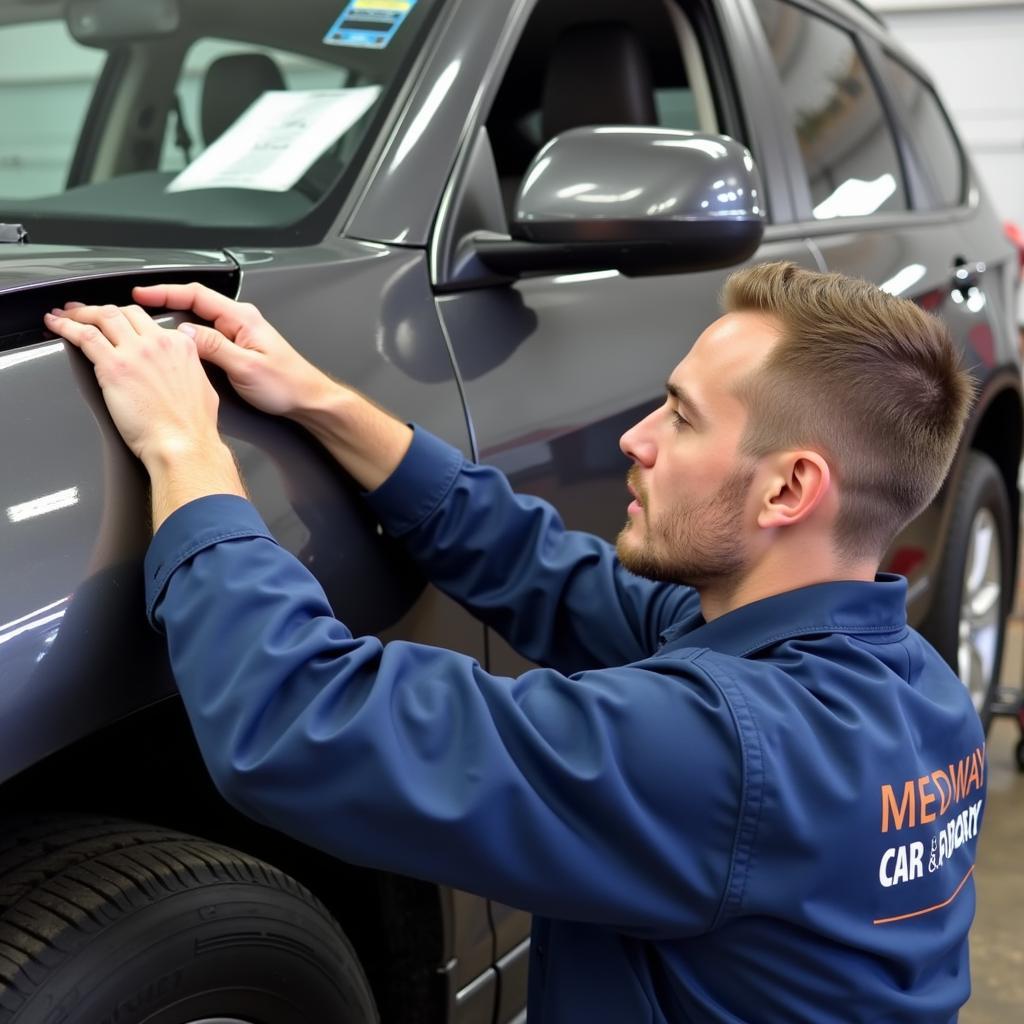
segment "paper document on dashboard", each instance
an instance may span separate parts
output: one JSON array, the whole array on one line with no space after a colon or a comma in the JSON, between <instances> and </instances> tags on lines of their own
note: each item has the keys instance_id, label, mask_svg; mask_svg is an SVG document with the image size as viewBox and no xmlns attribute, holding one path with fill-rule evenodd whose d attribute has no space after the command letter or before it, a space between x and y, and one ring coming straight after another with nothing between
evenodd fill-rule
<instances>
[{"instance_id":1,"label":"paper document on dashboard","mask_svg":"<svg viewBox=\"0 0 1024 1024\"><path fill-rule=\"evenodd\" d=\"M381 88L378 84L347 89L264 92L235 122L167 186L167 192L217 188L237 188L270 191L287 191L295 185L318 158L366 113L379 96Z\"/></svg>"}]
</instances>

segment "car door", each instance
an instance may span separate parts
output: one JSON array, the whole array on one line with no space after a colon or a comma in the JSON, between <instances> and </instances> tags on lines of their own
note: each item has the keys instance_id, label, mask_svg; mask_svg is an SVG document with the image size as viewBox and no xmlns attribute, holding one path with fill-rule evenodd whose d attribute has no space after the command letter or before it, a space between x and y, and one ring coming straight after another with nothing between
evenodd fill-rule
<instances>
[{"instance_id":1,"label":"car door","mask_svg":"<svg viewBox=\"0 0 1024 1024\"><path fill-rule=\"evenodd\" d=\"M768 191L768 211L786 221L790 199L770 128L750 133L744 126L767 118L758 101L757 69L735 59L749 49L745 29L728 4L637 2L624 13L621 6L596 2L585 9L559 0L539 0L495 62L500 70L474 120L442 208L433 243L433 269L438 311L455 355L479 459L503 470L518 490L542 496L556 505L569 527L590 531L612 540L625 521L627 460L617 447L621 433L663 400L665 380L706 326L720 315L718 295L730 270L626 276L612 269L542 274L494 284L461 263L459 242L469 230L507 231L506 206L532 154L550 137L544 123L575 125L569 98L587 96L586 118L600 116L593 108L602 68L587 61L588 47L572 44L578 34L609 18L631 37L629 47L649 57L655 123L668 127L723 132L750 142ZM753 260L789 259L815 270L819 264L799 232L782 223L771 231ZM526 915L493 905L499 957L522 940ZM495 635L489 636L490 669L516 675L528 665ZM607 122L620 122L632 107L610 86ZM636 91L637 79L617 75L622 91ZM556 95L545 97L544 76L557 83ZM570 40L564 64L558 54ZM740 93L727 83L741 81Z\"/></svg>"}]
</instances>

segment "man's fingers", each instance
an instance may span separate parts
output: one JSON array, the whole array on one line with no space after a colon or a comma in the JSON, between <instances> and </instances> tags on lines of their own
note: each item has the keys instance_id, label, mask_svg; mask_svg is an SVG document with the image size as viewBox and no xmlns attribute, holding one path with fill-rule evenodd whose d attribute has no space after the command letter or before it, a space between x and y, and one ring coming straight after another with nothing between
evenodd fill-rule
<instances>
[{"instance_id":1,"label":"man's fingers","mask_svg":"<svg viewBox=\"0 0 1024 1024\"><path fill-rule=\"evenodd\" d=\"M231 340L251 318L254 312L253 307L239 303L201 284L194 282L189 284L140 286L133 289L133 298L143 306L182 310L193 310L200 318L214 323L215 327Z\"/></svg>"},{"instance_id":2,"label":"man's fingers","mask_svg":"<svg viewBox=\"0 0 1024 1024\"><path fill-rule=\"evenodd\" d=\"M65 315L59 316L49 313L44 316L44 321L48 329L82 350L94 365L98 365L112 354L113 348L104 336L95 326L78 322Z\"/></svg>"},{"instance_id":3,"label":"man's fingers","mask_svg":"<svg viewBox=\"0 0 1024 1024\"><path fill-rule=\"evenodd\" d=\"M178 330L194 339L198 353L201 358L222 368L230 375L243 369L252 357L249 352L237 346L217 330L210 327L188 323L179 325Z\"/></svg>"},{"instance_id":4,"label":"man's fingers","mask_svg":"<svg viewBox=\"0 0 1024 1024\"><path fill-rule=\"evenodd\" d=\"M133 340L138 337L138 333L120 308L116 305L86 306L69 304L65 308L63 318L96 327L112 345L117 346Z\"/></svg>"},{"instance_id":5,"label":"man's fingers","mask_svg":"<svg viewBox=\"0 0 1024 1024\"><path fill-rule=\"evenodd\" d=\"M141 304L151 307L162 307L170 309L191 309L201 298L203 294L212 290L194 282L186 285L174 285L158 284L133 287L132 292L133 298Z\"/></svg>"},{"instance_id":6,"label":"man's fingers","mask_svg":"<svg viewBox=\"0 0 1024 1024\"><path fill-rule=\"evenodd\" d=\"M121 308L122 313L136 332L140 335L147 331L158 327L154 320L139 305L128 305Z\"/></svg>"}]
</instances>

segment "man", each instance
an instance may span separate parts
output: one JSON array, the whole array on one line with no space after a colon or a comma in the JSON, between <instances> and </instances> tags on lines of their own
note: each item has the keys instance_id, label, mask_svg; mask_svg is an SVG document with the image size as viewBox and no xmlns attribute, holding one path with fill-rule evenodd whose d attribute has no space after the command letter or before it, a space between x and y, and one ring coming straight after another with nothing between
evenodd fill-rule
<instances>
[{"instance_id":1,"label":"man","mask_svg":"<svg viewBox=\"0 0 1024 1024\"><path fill-rule=\"evenodd\" d=\"M214 325L160 330L139 307L75 307L47 316L47 325L92 359L114 422L152 477L154 537L145 565L150 621L166 632L173 668L211 776L228 799L248 814L342 858L458 886L534 912L529 1021L950 1022L969 994L966 936L975 905L971 876L984 792L984 736L963 685L905 620L906 580L874 573L892 536L933 498L954 455L972 391L941 322L866 283L772 263L733 274L725 293L726 310L669 376L665 403L622 436L633 499L617 547L565 530L550 505L512 494L502 476L395 419L309 365L255 311L196 285L137 288L141 305L191 310ZM515 679L497 679L457 652L349 635L304 567L274 543L246 495L216 426L217 400L199 358L223 367L236 390L257 408L302 423L364 488L384 528L401 537L434 581L543 667Z\"/></svg>"}]
</instances>

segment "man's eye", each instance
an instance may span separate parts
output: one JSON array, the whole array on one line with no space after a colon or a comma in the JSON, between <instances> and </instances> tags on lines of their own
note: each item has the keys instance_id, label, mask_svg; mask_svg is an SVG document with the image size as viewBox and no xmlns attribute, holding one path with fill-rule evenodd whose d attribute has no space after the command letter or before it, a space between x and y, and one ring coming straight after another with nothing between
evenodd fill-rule
<instances>
[{"instance_id":1,"label":"man's eye","mask_svg":"<svg viewBox=\"0 0 1024 1024\"><path fill-rule=\"evenodd\" d=\"M686 426L689 426L689 422L676 411L674 409L671 414L673 424L676 429L681 429Z\"/></svg>"}]
</instances>

